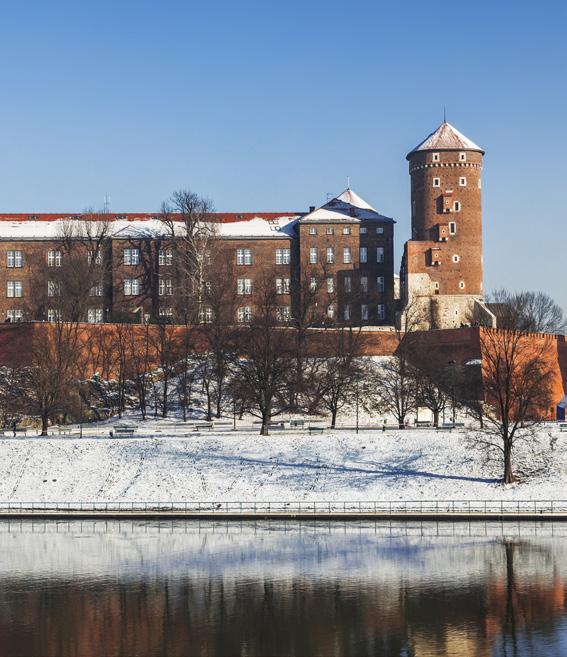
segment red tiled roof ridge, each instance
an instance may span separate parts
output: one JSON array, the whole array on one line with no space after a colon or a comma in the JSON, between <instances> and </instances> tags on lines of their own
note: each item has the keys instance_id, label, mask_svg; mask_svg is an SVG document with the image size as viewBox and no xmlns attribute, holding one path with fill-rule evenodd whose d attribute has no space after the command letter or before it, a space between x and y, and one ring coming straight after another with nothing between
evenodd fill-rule
<instances>
[{"instance_id":1,"label":"red tiled roof ridge","mask_svg":"<svg viewBox=\"0 0 567 657\"><path fill-rule=\"evenodd\" d=\"M140 220L149 220L159 217L159 213L141 213L131 212L129 213L0 213L0 221L28 221L32 222L43 221L55 221L59 219L70 219L88 217L98 220L114 221L119 220L131 221ZM221 223L229 223L241 221L247 221L257 218L268 220L276 219L282 217L293 217L305 214L298 212L214 212L210 214L215 220Z\"/></svg>"}]
</instances>

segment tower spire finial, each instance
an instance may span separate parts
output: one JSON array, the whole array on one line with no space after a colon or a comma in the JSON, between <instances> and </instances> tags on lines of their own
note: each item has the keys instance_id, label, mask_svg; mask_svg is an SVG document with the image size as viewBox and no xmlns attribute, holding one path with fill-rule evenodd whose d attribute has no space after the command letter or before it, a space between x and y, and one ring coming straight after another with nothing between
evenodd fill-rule
<instances>
[{"instance_id":1,"label":"tower spire finial","mask_svg":"<svg viewBox=\"0 0 567 657\"><path fill-rule=\"evenodd\" d=\"M350 176L347 176L347 189L350 189Z\"/></svg>"},{"instance_id":2,"label":"tower spire finial","mask_svg":"<svg viewBox=\"0 0 567 657\"><path fill-rule=\"evenodd\" d=\"M446 123L446 108L444 105L443 110L443 123Z\"/></svg>"}]
</instances>

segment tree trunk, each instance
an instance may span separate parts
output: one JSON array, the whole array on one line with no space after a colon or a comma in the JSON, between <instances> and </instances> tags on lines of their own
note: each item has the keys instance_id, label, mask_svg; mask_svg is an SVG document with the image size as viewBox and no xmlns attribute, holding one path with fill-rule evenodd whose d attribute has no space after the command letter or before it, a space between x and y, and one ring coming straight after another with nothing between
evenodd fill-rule
<instances>
[{"instance_id":1,"label":"tree trunk","mask_svg":"<svg viewBox=\"0 0 567 657\"><path fill-rule=\"evenodd\" d=\"M47 436L48 434L47 432L49 423L48 414L46 411L42 411L41 418L41 436Z\"/></svg>"},{"instance_id":2,"label":"tree trunk","mask_svg":"<svg viewBox=\"0 0 567 657\"><path fill-rule=\"evenodd\" d=\"M512 468L512 448L510 444L506 441L504 445L504 472L503 483L505 484L514 483L515 479Z\"/></svg>"},{"instance_id":3,"label":"tree trunk","mask_svg":"<svg viewBox=\"0 0 567 657\"><path fill-rule=\"evenodd\" d=\"M434 409L433 412L433 422L435 427L438 427L439 425L439 411L438 409Z\"/></svg>"},{"instance_id":4,"label":"tree trunk","mask_svg":"<svg viewBox=\"0 0 567 657\"><path fill-rule=\"evenodd\" d=\"M331 429L335 429L336 427L337 408L333 408L331 412L332 413L331 418Z\"/></svg>"},{"instance_id":5,"label":"tree trunk","mask_svg":"<svg viewBox=\"0 0 567 657\"><path fill-rule=\"evenodd\" d=\"M266 410L262 412L262 423L261 428L260 435L268 436L269 434L269 425L271 418L271 412L270 410Z\"/></svg>"}]
</instances>

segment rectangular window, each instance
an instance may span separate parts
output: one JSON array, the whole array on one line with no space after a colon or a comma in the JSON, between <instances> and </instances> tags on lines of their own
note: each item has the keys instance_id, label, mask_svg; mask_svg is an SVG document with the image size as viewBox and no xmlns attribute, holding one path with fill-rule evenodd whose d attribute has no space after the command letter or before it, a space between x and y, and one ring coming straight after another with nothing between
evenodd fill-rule
<instances>
[{"instance_id":1,"label":"rectangular window","mask_svg":"<svg viewBox=\"0 0 567 657\"><path fill-rule=\"evenodd\" d=\"M172 318L173 316L173 309L171 308L160 308L159 311L159 316L161 317L168 318Z\"/></svg>"},{"instance_id":2,"label":"rectangular window","mask_svg":"<svg viewBox=\"0 0 567 657\"><path fill-rule=\"evenodd\" d=\"M379 263L383 263L384 261L384 248L382 247L377 247L376 252L376 262Z\"/></svg>"},{"instance_id":3,"label":"rectangular window","mask_svg":"<svg viewBox=\"0 0 567 657\"><path fill-rule=\"evenodd\" d=\"M172 265L173 261L173 253L172 249L160 249L158 259L159 266L168 266Z\"/></svg>"},{"instance_id":4,"label":"rectangular window","mask_svg":"<svg viewBox=\"0 0 567 657\"><path fill-rule=\"evenodd\" d=\"M352 280L351 276L345 276L343 280L344 288L344 292L347 293L351 293L352 287Z\"/></svg>"},{"instance_id":5,"label":"rectangular window","mask_svg":"<svg viewBox=\"0 0 567 657\"><path fill-rule=\"evenodd\" d=\"M327 263L334 263L334 248L332 247L327 247L326 252L326 259Z\"/></svg>"},{"instance_id":6,"label":"rectangular window","mask_svg":"<svg viewBox=\"0 0 567 657\"><path fill-rule=\"evenodd\" d=\"M52 309L48 309L47 312L47 320L50 322L54 322L60 319L60 312L57 310Z\"/></svg>"},{"instance_id":7,"label":"rectangular window","mask_svg":"<svg viewBox=\"0 0 567 657\"><path fill-rule=\"evenodd\" d=\"M464 162L465 162L467 158L466 153L467 152L460 152L459 155L459 161Z\"/></svg>"},{"instance_id":8,"label":"rectangular window","mask_svg":"<svg viewBox=\"0 0 567 657\"><path fill-rule=\"evenodd\" d=\"M161 297L165 295L169 296L173 294L173 283L171 279L160 279L158 286L158 292Z\"/></svg>"},{"instance_id":9,"label":"rectangular window","mask_svg":"<svg viewBox=\"0 0 567 657\"><path fill-rule=\"evenodd\" d=\"M290 278L276 278L276 290L277 294L290 294Z\"/></svg>"},{"instance_id":10,"label":"rectangular window","mask_svg":"<svg viewBox=\"0 0 567 657\"><path fill-rule=\"evenodd\" d=\"M456 233L456 222L449 222L449 231L450 235L455 235Z\"/></svg>"},{"instance_id":11,"label":"rectangular window","mask_svg":"<svg viewBox=\"0 0 567 657\"><path fill-rule=\"evenodd\" d=\"M204 306L206 307L201 307L199 311L199 322L202 323L211 323L213 318L212 308L208 306Z\"/></svg>"},{"instance_id":12,"label":"rectangular window","mask_svg":"<svg viewBox=\"0 0 567 657\"><path fill-rule=\"evenodd\" d=\"M311 277L310 279L310 283L309 287L312 292L316 290L317 288L317 280L315 277Z\"/></svg>"},{"instance_id":13,"label":"rectangular window","mask_svg":"<svg viewBox=\"0 0 567 657\"><path fill-rule=\"evenodd\" d=\"M50 297L59 296L60 294L60 286L59 282L53 281L48 281L47 286L47 296Z\"/></svg>"},{"instance_id":14,"label":"rectangular window","mask_svg":"<svg viewBox=\"0 0 567 657\"><path fill-rule=\"evenodd\" d=\"M252 279L246 278L238 278L237 281L237 295L250 295L252 292Z\"/></svg>"},{"instance_id":15,"label":"rectangular window","mask_svg":"<svg viewBox=\"0 0 567 657\"><path fill-rule=\"evenodd\" d=\"M287 323L291 321L291 306L277 306L276 310L277 316L278 321Z\"/></svg>"},{"instance_id":16,"label":"rectangular window","mask_svg":"<svg viewBox=\"0 0 567 657\"><path fill-rule=\"evenodd\" d=\"M367 251L367 247L360 247L360 263L367 263L367 256L368 258Z\"/></svg>"},{"instance_id":17,"label":"rectangular window","mask_svg":"<svg viewBox=\"0 0 567 657\"><path fill-rule=\"evenodd\" d=\"M62 251L48 251L47 258L48 266L53 267L60 267L62 263Z\"/></svg>"},{"instance_id":18,"label":"rectangular window","mask_svg":"<svg viewBox=\"0 0 567 657\"><path fill-rule=\"evenodd\" d=\"M368 277L363 275L360 279L360 284L361 292L365 294L368 292Z\"/></svg>"},{"instance_id":19,"label":"rectangular window","mask_svg":"<svg viewBox=\"0 0 567 657\"><path fill-rule=\"evenodd\" d=\"M99 283L99 284L94 285L90 288L89 292L89 296L96 296L98 297L103 296L103 285Z\"/></svg>"},{"instance_id":20,"label":"rectangular window","mask_svg":"<svg viewBox=\"0 0 567 657\"><path fill-rule=\"evenodd\" d=\"M317 233L317 227L314 226L310 226L309 229L309 234L312 235L316 235Z\"/></svg>"},{"instance_id":21,"label":"rectangular window","mask_svg":"<svg viewBox=\"0 0 567 657\"><path fill-rule=\"evenodd\" d=\"M8 268L19 268L23 267L23 252L18 250L19 251L8 251L7 254L7 264L6 262Z\"/></svg>"},{"instance_id":22,"label":"rectangular window","mask_svg":"<svg viewBox=\"0 0 567 657\"><path fill-rule=\"evenodd\" d=\"M252 319L252 308L249 306L246 306L238 308L237 313L237 318L238 322L243 323L250 322Z\"/></svg>"},{"instance_id":23,"label":"rectangular window","mask_svg":"<svg viewBox=\"0 0 567 657\"><path fill-rule=\"evenodd\" d=\"M361 226L360 229L360 234L367 234L367 227L363 226Z\"/></svg>"},{"instance_id":24,"label":"rectangular window","mask_svg":"<svg viewBox=\"0 0 567 657\"><path fill-rule=\"evenodd\" d=\"M346 226L348 227L343 227L343 235L350 235L351 233L351 227Z\"/></svg>"},{"instance_id":25,"label":"rectangular window","mask_svg":"<svg viewBox=\"0 0 567 657\"><path fill-rule=\"evenodd\" d=\"M327 308L327 317L331 319L333 319L335 315L335 309L333 304L330 304Z\"/></svg>"},{"instance_id":26,"label":"rectangular window","mask_svg":"<svg viewBox=\"0 0 567 657\"><path fill-rule=\"evenodd\" d=\"M364 304L362 304L361 307L361 320L363 321L367 321L368 319L368 305Z\"/></svg>"},{"instance_id":27,"label":"rectangular window","mask_svg":"<svg viewBox=\"0 0 567 657\"><path fill-rule=\"evenodd\" d=\"M102 264L102 251L98 250L94 252L89 250L88 252L87 250L87 260L89 265L94 264L98 265Z\"/></svg>"},{"instance_id":28,"label":"rectangular window","mask_svg":"<svg viewBox=\"0 0 567 657\"><path fill-rule=\"evenodd\" d=\"M23 317L23 311L20 309L11 309L7 310L7 318L11 324L12 323L13 323L22 321Z\"/></svg>"},{"instance_id":29,"label":"rectangular window","mask_svg":"<svg viewBox=\"0 0 567 657\"><path fill-rule=\"evenodd\" d=\"M343 317L345 321L349 321L351 318L351 309L350 304L346 304L344 307L343 312Z\"/></svg>"},{"instance_id":30,"label":"rectangular window","mask_svg":"<svg viewBox=\"0 0 567 657\"><path fill-rule=\"evenodd\" d=\"M139 294L139 281L136 279L124 279L123 284L124 296L134 296Z\"/></svg>"},{"instance_id":31,"label":"rectangular window","mask_svg":"<svg viewBox=\"0 0 567 657\"><path fill-rule=\"evenodd\" d=\"M432 161L435 162L439 162L440 158L440 157L439 153L433 153L432 156Z\"/></svg>"},{"instance_id":32,"label":"rectangular window","mask_svg":"<svg viewBox=\"0 0 567 657\"><path fill-rule=\"evenodd\" d=\"M434 180L433 181L432 184L434 188L438 188L442 185L441 184L440 178L436 177L432 179Z\"/></svg>"},{"instance_id":33,"label":"rectangular window","mask_svg":"<svg viewBox=\"0 0 567 657\"><path fill-rule=\"evenodd\" d=\"M137 248L127 248L123 250L123 264L128 266L139 265L140 261L140 250Z\"/></svg>"},{"instance_id":34,"label":"rectangular window","mask_svg":"<svg viewBox=\"0 0 567 657\"><path fill-rule=\"evenodd\" d=\"M87 317L88 323L103 323L103 308L89 308L87 312Z\"/></svg>"},{"instance_id":35,"label":"rectangular window","mask_svg":"<svg viewBox=\"0 0 567 657\"><path fill-rule=\"evenodd\" d=\"M380 320L384 320L385 318L385 308L384 304L378 304L377 307L377 319Z\"/></svg>"},{"instance_id":36,"label":"rectangular window","mask_svg":"<svg viewBox=\"0 0 567 657\"><path fill-rule=\"evenodd\" d=\"M326 229L326 234L329 235L334 235L334 227L332 227L328 226Z\"/></svg>"},{"instance_id":37,"label":"rectangular window","mask_svg":"<svg viewBox=\"0 0 567 657\"><path fill-rule=\"evenodd\" d=\"M330 293L334 293L334 278L332 277L327 277L327 292Z\"/></svg>"},{"instance_id":38,"label":"rectangular window","mask_svg":"<svg viewBox=\"0 0 567 657\"><path fill-rule=\"evenodd\" d=\"M376 280L376 285L378 293L379 292L384 292L385 286L385 280L383 276L378 276Z\"/></svg>"},{"instance_id":39,"label":"rectangular window","mask_svg":"<svg viewBox=\"0 0 567 657\"><path fill-rule=\"evenodd\" d=\"M237 265L252 265L252 256L251 249L247 248L239 248L236 253L237 257Z\"/></svg>"},{"instance_id":40,"label":"rectangular window","mask_svg":"<svg viewBox=\"0 0 567 657\"><path fill-rule=\"evenodd\" d=\"M318 261L318 251L317 247L311 247L309 253L309 260L310 264L316 264Z\"/></svg>"},{"instance_id":41,"label":"rectangular window","mask_svg":"<svg viewBox=\"0 0 567 657\"><path fill-rule=\"evenodd\" d=\"M22 281L7 281L7 297L12 298L19 298L23 296L22 291Z\"/></svg>"},{"instance_id":42,"label":"rectangular window","mask_svg":"<svg viewBox=\"0 0 567 657\"><path fill-rule=\"evenodd\" d=\"M460 212L461 210L461 202L459 201L455 201L453 205L453 208L454 212Z\"/></svg>"},{"instance_id":43,"label":"rectangular window","mask_svg":"<svg viewBox=\"0 0 567 657\"><path fill-rule=\"evenodd\" d=\"M459 186L463 186L461 187L467 186L467 178L465 177L460 177L459 180Z\"/></svg>"},{"instance_id":44,"label":"rectangular window","mask_svg":"<svg viewBox=\"0 0 567 657\"><path fill-rule=\"evenodd\" d=\"M376 229L376 234L384 234L384 227L382 226L377 226Z\"/></svg>"},{"instance_id":45,"label":"rectangular window","mask_svg":"<svg viewBox=\"0 0 567 657\"><path fill-rule=\"evenodd\" d=\"M349 247L344 247L343 250L343 263L345 264L349 264L352 262L351 253L351 248Z\"/></svg>"},{"instance_id":46,"label":"rectangular window","mask_svg":"<svg viewBox=\"0 0 567 657\"><path fill-rule=\"evenodd\" d=\"M284 248L282 249L276 249L276 264L290 264L290 248Z\"/></svg>"}]
</instances>

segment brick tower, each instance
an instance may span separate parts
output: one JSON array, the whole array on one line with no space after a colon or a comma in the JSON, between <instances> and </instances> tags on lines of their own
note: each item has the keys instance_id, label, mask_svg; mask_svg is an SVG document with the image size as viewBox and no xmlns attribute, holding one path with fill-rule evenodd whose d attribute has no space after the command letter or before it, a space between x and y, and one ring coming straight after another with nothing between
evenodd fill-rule
<instances>
[{"instance_id":1,"label":"brick tower","mask_svg":"<svg viewBox=\"0 0 567 657\"><path fill-rule=\"evenodd\" d=\"M494 318L483 303L482 211L481 206L481 179L484 150L445 121L430 135L407 155L411 184L412 239L406 242L401 270L402 300L404 306L401 320L423 328L450 328L472 323L494 324Z\"/></svg>"}]
</instances>

